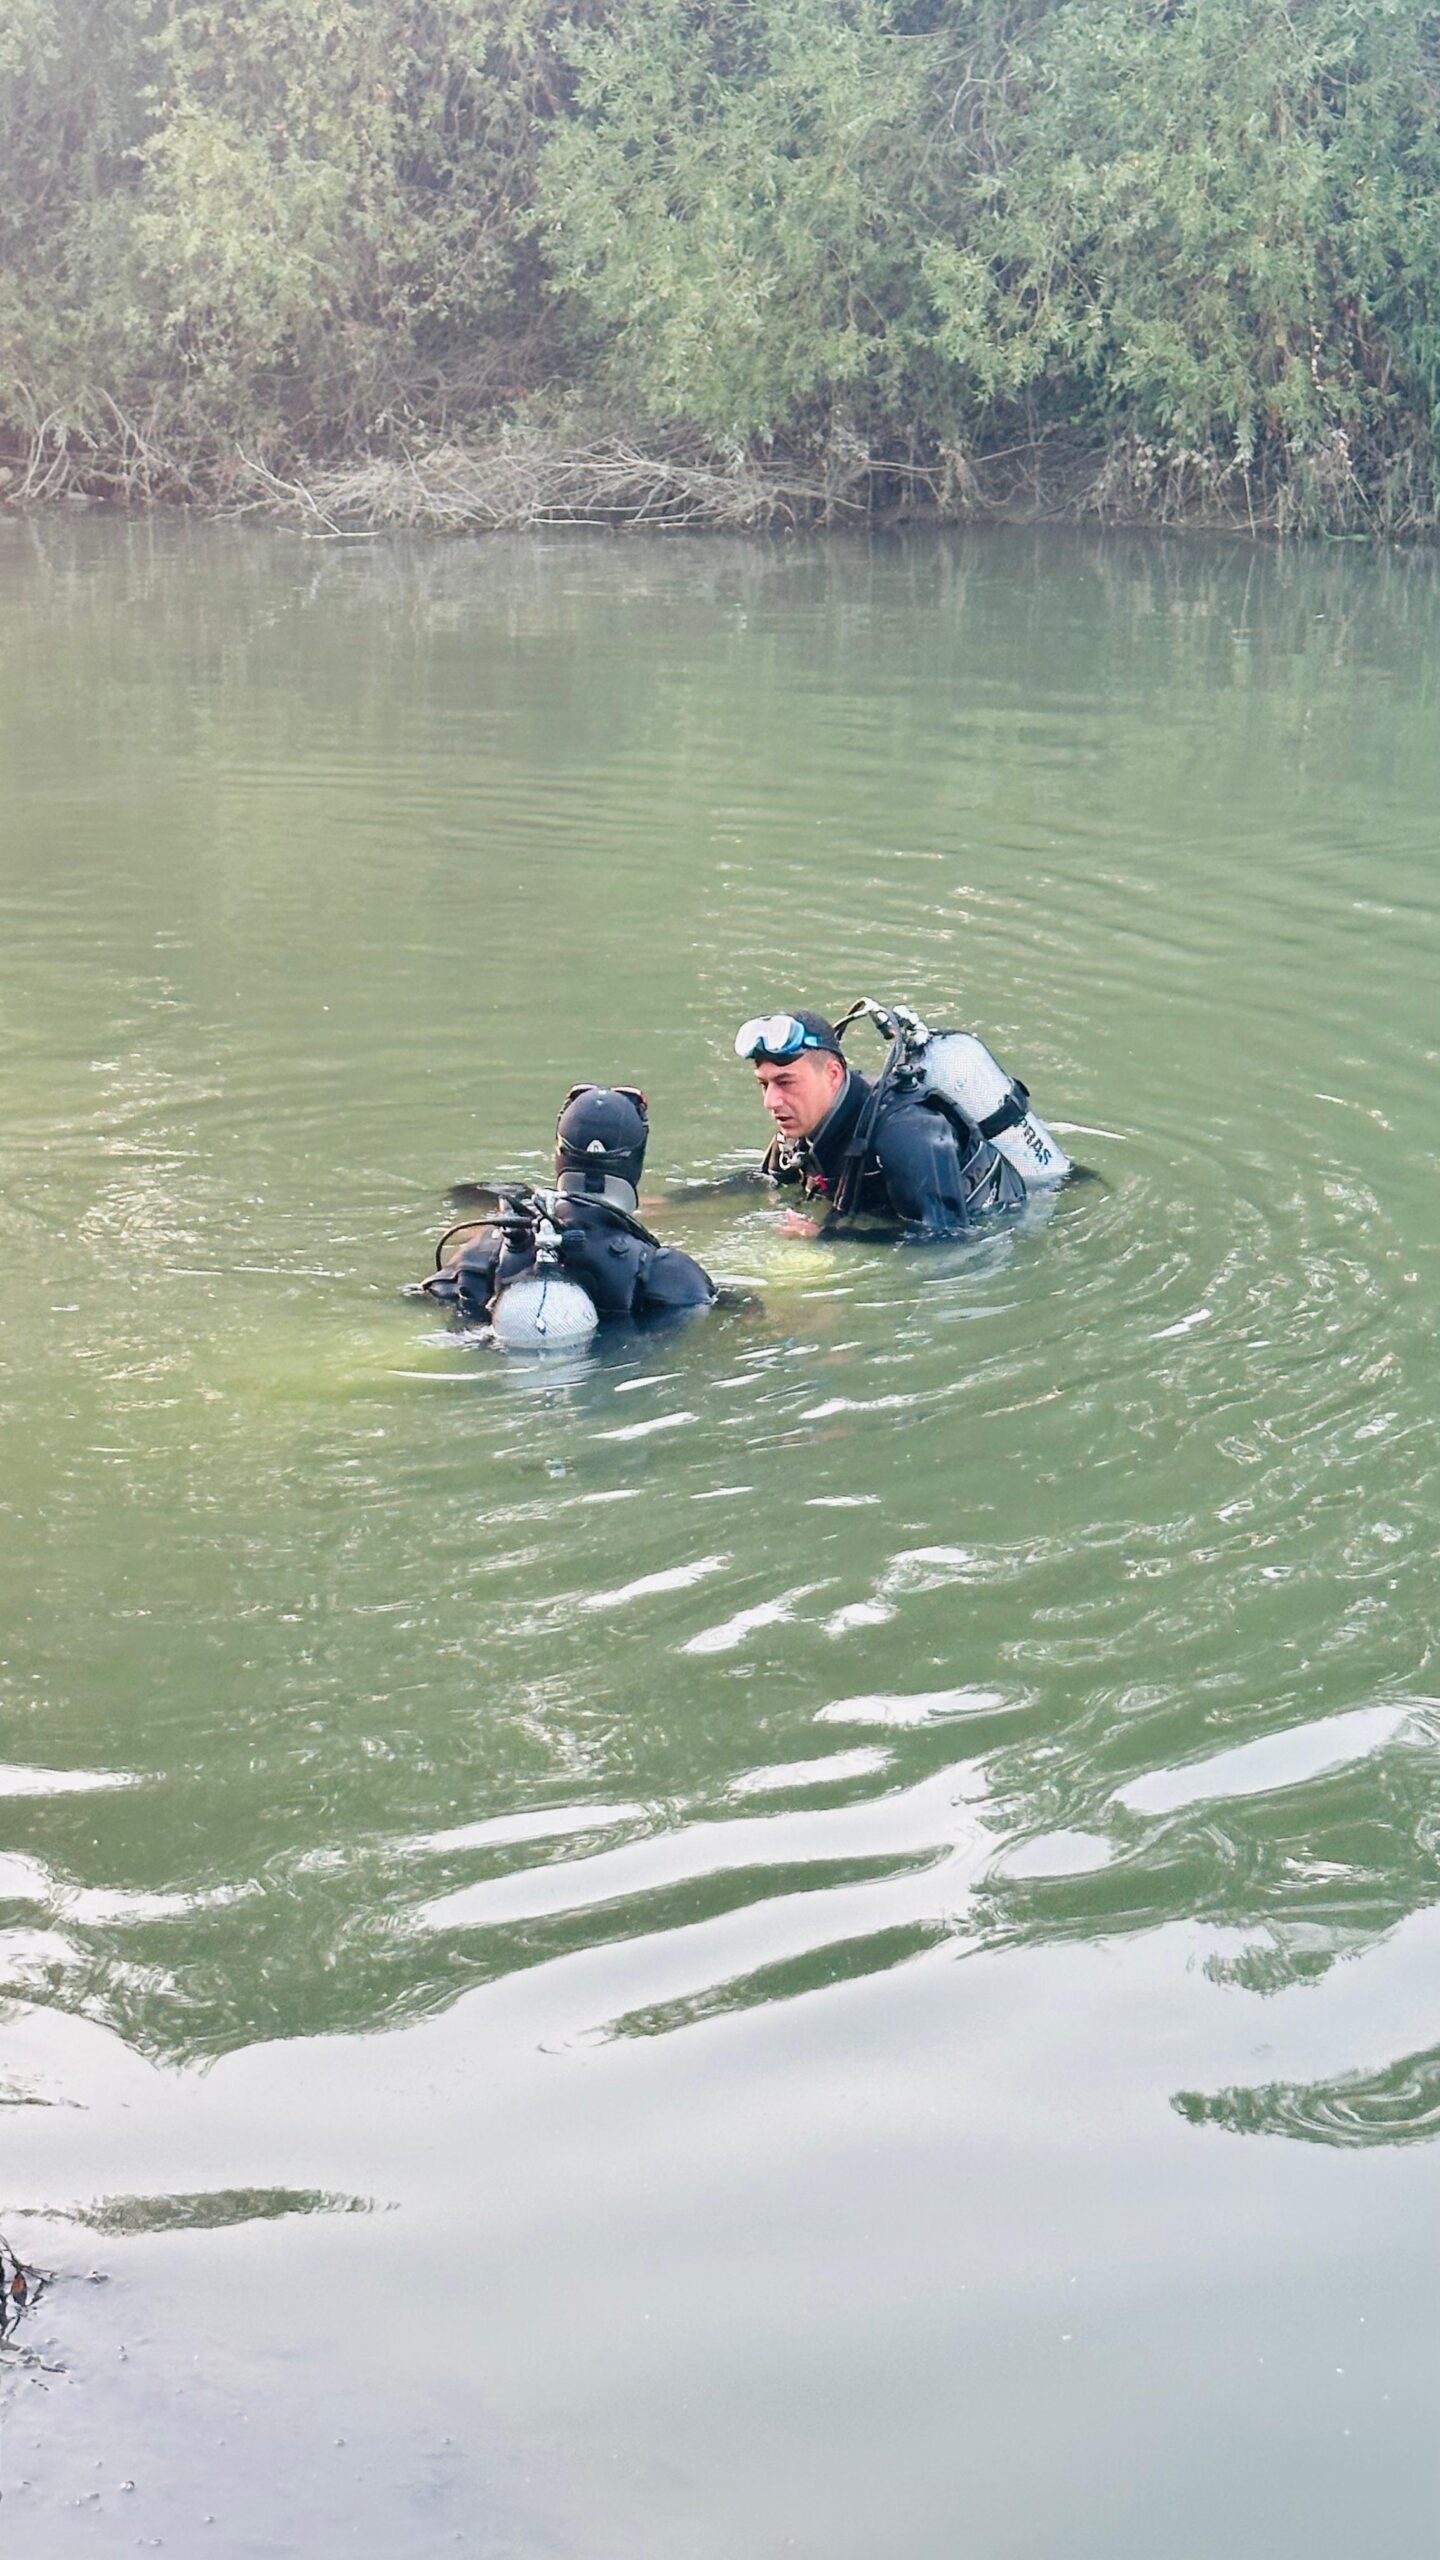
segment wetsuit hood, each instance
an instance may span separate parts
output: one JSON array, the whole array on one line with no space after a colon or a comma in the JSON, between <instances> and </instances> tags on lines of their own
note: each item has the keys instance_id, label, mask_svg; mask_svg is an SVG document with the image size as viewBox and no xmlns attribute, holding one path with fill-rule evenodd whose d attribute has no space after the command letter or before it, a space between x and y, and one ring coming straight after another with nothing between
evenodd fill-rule
<instances>
[{"instance_id":1,"label":"wetsuit hood","mask_svg":"<svg viewBox=\"0 0 1440 2560\"><path fill-rule=\"evenodd\" d=\"M591 1085L572 1088L557 1122L554 1173L557 1187L567 1194L605 1200L632 1213L638 1205L638 1192L648 1140L648 1116L643 1096L634 1089Z\"/></svg>"},{"instance_id":2,"label":"wetsuit hood","mask_svg":"<svg viewBox=\"0 0 1440 2560\"><path fill-rule=\"evenodd\" d=\"M795 1162L820 1187L833 1194L857 1123L873 1091L872 1081L854 1068L847 1068L847 1076L828 1114L808 1138L800 1140L792 1151Z\"/></svg>"},{"instance_id":3,"label":"wetsuit hood","mask_svg":"<svg viewBox=\"0 0 1440 2560\"><path fill-rule=\"evenodd\" d=\"M616 1175L608 1173L598 1176L593 1173L567 1169L558 1174L555 1187L558 1196L602 1204L622 1211L628 1216L634 1216L638 1208L638 1194L633 1184Z\"/></svg>"}]
</instances>

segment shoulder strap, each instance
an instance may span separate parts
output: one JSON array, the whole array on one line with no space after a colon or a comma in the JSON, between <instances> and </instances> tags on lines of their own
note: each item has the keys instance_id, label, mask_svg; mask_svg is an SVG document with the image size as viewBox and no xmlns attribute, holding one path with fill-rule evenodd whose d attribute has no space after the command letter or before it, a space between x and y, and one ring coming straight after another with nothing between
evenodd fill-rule
<instances>
[{"instance_id":1,"label":"shoulder strap","mask_svg":"<svg viewBox=\"0 0 1440 2560\"><path fill-rule=\"evenodd\" d=\"M1004 1102L977 1124L982 1137L991 1140L1003 1132L1022 1123L1027 1115L1029 1104L1029 1093L1025 1085L1017 1079L1012 1079L1011 1089Z\"/></svg>"},{"instance_id":2,"label":"shoulder strap","mask_svg":"<svg viewBox=\"0 0 1440 2560\"><path fill-rule=\"evenodd\" d=\"M892 1087L898 1050L893 1046L859 1116L843 1159L835 1190L831 1225L849 1217L855 1210L867 1157L882 1104Z\"/></svg>"}]
</instances>

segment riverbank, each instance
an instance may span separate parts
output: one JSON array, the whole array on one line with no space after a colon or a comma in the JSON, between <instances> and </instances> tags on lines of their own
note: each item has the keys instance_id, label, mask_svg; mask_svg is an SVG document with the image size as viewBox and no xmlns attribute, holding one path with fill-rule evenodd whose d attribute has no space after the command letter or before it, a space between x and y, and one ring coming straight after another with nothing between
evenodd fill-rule
<instances>
[{"instance_id":1,"label":"riverbank","mask_svg":"<svg viewBox=\"0 0 1440 2560\"><path fill-rule=\"evenodd\" d=\"M1343 434L1313 458L1305 485L1210 454L1166 451L1134 435L1098 448L1070 434L1041 434L973 454L953 445L919 459L873 450L853 432L835 431L822 445L785 452L722 446L698 432L599 422L571 429L506 422L481 433L308 461L300 454L265 460L241 449L187 456L147 437L116 409L113 441L49 421L0 465L0 503L21 508L100 502L132 509L183 506L220 517L256 516L336 538L399 530L478 533L580 528L770 533L838 525L884 530L906 525L1085 523L1118 527L1423 542L1438 532L1423 472L1392 474L1379 494L1366 490Z\"/></svg>"},{"instance_id":2,"label":"riverbank","mask_svg":"<svg viewBox=\"0 0 1440 2560\"><path fill-rule=\"evenodd\" d=\"M1190 0L1156 12L1100 0L995 8L885 0L516 0L459 0L440 13L397 0L317 18L315 0L156 13L141 0L22 10L0 66L0 461L12 504L66 497L279 515L326 532L626 524L744 529L845 522L1065 519L1395 540L1432 536L1440 520L1435 273L1440 201L1440 47L1426 0L1356 13L1351 0L1318 0L1298 18L1277 0Z\"/></svg>"}]
</instances>

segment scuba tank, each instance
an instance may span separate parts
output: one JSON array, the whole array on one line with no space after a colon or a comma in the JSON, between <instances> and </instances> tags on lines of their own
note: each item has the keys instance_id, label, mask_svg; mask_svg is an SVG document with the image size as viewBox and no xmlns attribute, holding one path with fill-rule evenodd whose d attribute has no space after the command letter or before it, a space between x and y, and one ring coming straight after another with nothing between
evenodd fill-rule
<instances>
[{"instance_id":1,"label":"scuba tank","mask_svg":"<svg viewBox=\"0 0 1440 2560\"><path fill-rule=\"evenodd\" d=\"M588 1347L598 1326L597 1308L585 1288L560 1270L560 1233L542 1208L536 1220L534 1269L501 1289L491 1306L489 1319L495 1343L508 1351L575 1352Z\"/></svg>"},{"instance_id":2,"label":"scuba tank","mask_svg":"<svg viewBox=\"0 0 1440 2560\"><path fill-rule=\"evenodd\" d=\"M459 1283L465 1247L490 1231L530 1260L516 1278L501 1285L484 1310L495 1343L508 1351L573 1352L588 1346L598 1326L598 1311L587 1289L561 1268L560 1237L547 1196L522 1187L485 1196L497 1198L497 1211L451 1228L436 1247L436 1271L416 1289L457 1306L474 1321L480 1309ZM485 1285L488 1291L495 1255L491 1254Z\"/></svg>"},{"instance_id":3,"label":"scuba tank","mask_svg":"<svg viewBox=\"0 0 1440 2560\"><path fill-rule=\"evenodd\" d=\"M958 1109L1011 1164L1031 1191L1056 1186L1072 1171L1071 1160L1029 1104L1027 1087L1009 1075L975 1034L952 1030L932 1031L909 1007L880 1005L862 998L836 1026L837 1032L863 1012L893 1044L886 1071L918 1097L930 1094Z\"/></svg>"},{"instance_id":4,"label":"scuba tank","mask_svg":"<svg viewBox=\"0 0 1440 2560\"><path fill-rule=\"evenodd\" d=\"M956 1104L1020 1173L1029 1190L1058 1185L1071 1171L1071 1160L1029 1104L1027 1087L1009 1076L978 1036L957 1030L931 1033L922 1047L922 1088Z\"/></svg>"},{"instance_id":5,"label":"scuba tank","mask_svg":"<svg viewBox=\"0 0 1440 2560\"><path fill-rule=\"evenodd\" d=\"M536 1274L511 1284L500 1293L492 1309L490 1321L494 1339L505 1351L574 1352L588 1347L597 1329L598 1316L588 1293L573 1280Z\"/></svg>"}]
</instances>

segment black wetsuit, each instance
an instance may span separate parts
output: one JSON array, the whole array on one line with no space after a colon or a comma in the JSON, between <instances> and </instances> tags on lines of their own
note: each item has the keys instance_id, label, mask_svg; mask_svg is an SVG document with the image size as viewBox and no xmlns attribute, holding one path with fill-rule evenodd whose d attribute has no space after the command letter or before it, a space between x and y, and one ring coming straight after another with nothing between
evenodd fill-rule
<instances>
[{"instance_id":1,"label":"black wetsuit","mask_svg":"<svg viewBox=\"0 0 1440 2560\"><path fill-rule=\"evenodd\" d=\"M972 1124L934 1100L916 1098L902 1087L883 1090L844 1216L832 1214L853 1141L876 1089L870 1079L852 1069L829 1115L810 1138L792 1141L776 1137L763 1168L779 1184L798 1184L816 1209L832 1208L821 1235L888 1234L913 1243L939 1242L963 1234L987 1211L1019 1207L1027 1196L1022 1176Z\"/></svg>"},{"instance_id":2,"label":"black wetsuit","mask_svg":"<svg viewBox=\"0 0 1440 2560\"><path fill-rule=\"evenodd\" d=\"M712 1305L716 1294L713 1282L699 1264L680 1250L662 1245L635 1217L606 1201L562 1193L545 1195L544 1205L559 1234L562 1272L586 1289L601 1318L648 1318ZM470 1321L484 1321L498 1292L536 1268L533 1236L506 1234L493 1226L481 1226L440 1274L427 1285L429 1295L453 1305Z\"/></svg>"}]
</instances>

